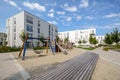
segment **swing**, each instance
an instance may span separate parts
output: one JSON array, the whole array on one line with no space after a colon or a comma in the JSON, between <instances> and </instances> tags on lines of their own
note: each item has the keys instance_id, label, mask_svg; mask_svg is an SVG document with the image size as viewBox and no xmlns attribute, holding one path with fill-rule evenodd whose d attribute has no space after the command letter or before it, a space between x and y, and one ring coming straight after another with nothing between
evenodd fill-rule
<instances>
[{"instance_id":1,"label":"swing","mask_svg":"<svg viewBox=\"0 0 120 80\"><path fill-rule=\"evenodd\" d=\"M32 40L32 45L33 51L34 53L39 54L43 53L43 50L34 50L35 46L34 48L34 45Z\"/></svg>"}]
</instances>

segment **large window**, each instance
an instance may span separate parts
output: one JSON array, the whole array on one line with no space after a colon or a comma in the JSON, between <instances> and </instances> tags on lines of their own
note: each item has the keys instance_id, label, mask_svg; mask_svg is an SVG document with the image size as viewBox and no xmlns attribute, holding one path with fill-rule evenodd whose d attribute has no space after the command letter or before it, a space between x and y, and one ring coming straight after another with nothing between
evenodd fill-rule
<instances>
[{"instance_id":1,"label":"large window","mask_svg":"<svg viewBox=\"0 0 120 80\"><path fill-rule=\"evenodd\" d=\"M38 28L38 33L40 33L40 28Z\"/></svg>"},{"instance_id":2,"label":"large window","mask_svg":"<svg viewBox=\"0 0 120 80\"><path fill-rule=\"evenodd\" d=\"M14 40L16 40L16 34L14 34Z\"/></svg>"},{"instance_id":3,"label":"large window","mask_svg":"<svg viewBox=\"0 0 120 80\"><path fill-rule=\"evenodd\" d=\"M16 18L14 18L14 24L16 24Z\"/></svg>"},{"instance_id":4,"label":"large window","mask_svg":"<svg viewBox=\"0 0 120 80\"><path fill-rule=\"evenodd\" d=\"M16 32L16 26L14 26L14 32Z\"/></svg>"},{"instance_id":5,"label":"large window","mask_svg":"<svg viewBox=\"0 0 120 80\"><path fill-rule=\"evenodd\" d=\"M40 28L40 21L38 21L38 25Z\"/></svg>"},{"instance_id":6,"label":"large window","mask_svg":"<svg viewBox=\"0 0 120 80\"><path fill-rule=\"evenodd\" d=\"M27 16L26 22L32 24L33 24L33 18L29 16Z\"/></svg>"},{"instance_id":7,"label":"large window","mask_svg":"<svg viewBox=\"0 0 120 80\"><path fill-rule=\"evenodd\" d=\"M32 26L28 24L26 26L26 30L30 32L33 32L33 26Z\"/></svg>"}]
</instances>

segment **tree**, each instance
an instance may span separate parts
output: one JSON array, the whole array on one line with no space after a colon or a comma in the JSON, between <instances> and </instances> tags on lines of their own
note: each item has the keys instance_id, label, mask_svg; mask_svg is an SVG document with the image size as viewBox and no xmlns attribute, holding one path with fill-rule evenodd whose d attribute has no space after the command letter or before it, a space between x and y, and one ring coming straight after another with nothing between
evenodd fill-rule
<instances>
[{"instance_id":1,"label":"tree","mask_svg":"<svg viewBox=\"0 0 120 80\"><path fill-rule=\"evenodd\" d=\"M106 44L112 44L113 42L112 38L110 34L106 34L104 41Z\"/></svg>"},{"instance_id":2,"label":"tree","mask_svg":"<svg viewBox=\"0 0 120 80\"><path fill-rule=\"evenodd\" d=\"M85 44L86 42L86 40L81 41Z\"/></svg>"},{"instance_id":3,"label":"tree","mask_svg":"<svg viewBox=\"0 0 120 80\"><path fill-rule=\"evenodd\" d=\"M78 43L81 44L83 42L79 39Z\"/></svg>"},{"instance_id":4,"label":"tree","mask_svg":"<svg viewBox=\"0 0 120 80\"><path fill-rule=\"evenodd\" d=\"M93 44L93 39L92 35L90 35L89 40L90 44Z\"/></svg>"},{"instance_id":5,"label":"tree","mask_svg":"<svg viewBox=\"0 0 120 80\"><path fill-rule=\"evenodd\" d=\"M112 34L111 35L112 41L116 43L117 44L120 40L119 34L120 34L119 30L116 28L112 30L114 31L110 33Z\"/></svg>"},{"instance_id":6,"label":"tree","mask_svg":"<svg viewBox=\"0 0 120 80\"><path fill-rule=\"evenodd\" d=\"M99 42L95 39L97 38L93 38L93 41L92 41L94 45L98 43Z\"/></svg>"},{"instance_id":7,"label":"tree","mask_svg":"<svg viewBox=\"0 0 120 80\"><path fill-rule=\"evenodd\" d=\"M68 37L64 38L64 43L68 43L69 41Z\"/></svg>"},{"instance_id":8,"label":"tree","mask_svg":"<svg viewBox=\"0 0 120 80\"><path fill-rule=\"evenodd\" d=\"M56 39L56 41L59 42L60 40L59 36L57 34Z\"/></svg>"},{"instance_id":9,"label":"tree","mask_svg":"<svg viewBox=\"0 0 120 80\"><path fill-rule=\"evenodd\" d=\"M22 41L24 42L26 35L24 31L22 30L19 36Z\"/></svg>"}]
</instances>

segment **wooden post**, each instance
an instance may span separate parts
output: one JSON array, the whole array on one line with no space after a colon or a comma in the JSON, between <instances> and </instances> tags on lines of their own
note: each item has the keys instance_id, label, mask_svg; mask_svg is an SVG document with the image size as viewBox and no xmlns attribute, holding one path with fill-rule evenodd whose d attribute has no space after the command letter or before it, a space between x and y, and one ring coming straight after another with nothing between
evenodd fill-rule
<instances>
[{"instance_id":1,"label":"wooden post","mask_svg":"<svg viewBox=\"0 0 120 80\"><path fill-rule=\"evenodd\" d=\"M46 48L46 52L48 55L48 45L49 37L47 40Z\"/></svg>"},{"instance_id":2,"label":"wooden post","mask_svg":"<svg viewBox=\"0 0 120 80\"><path fill-rule=\"evenodd\" d=\"M20 50L20 52L18 56L19 57L20 57L23 49L26 41L27 41L28 37L28 33L27 33L24 41Z\"/></svg>"}]
</instances>

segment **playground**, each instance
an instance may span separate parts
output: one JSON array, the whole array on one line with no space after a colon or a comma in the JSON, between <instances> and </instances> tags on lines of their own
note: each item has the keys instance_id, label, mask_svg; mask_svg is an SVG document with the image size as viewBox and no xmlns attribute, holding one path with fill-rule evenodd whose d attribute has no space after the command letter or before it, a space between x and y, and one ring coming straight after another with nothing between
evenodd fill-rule
<instances>
[{"instance_id":1,"label":"playground","mask_svg":"<svg viewBox=\"0 0 120 80\"><path fill-rule=\"evenodd\" d=\"M46 42L46 48L45 48L41 50L27 49L27 40L30 39L40 39L38 38L30 37L26 36L26 37L19 52L10 53L11 58L5 59L2 60L9 60L7 61L9 64L9 61L13 60L13 62L10 62L16 65L19 71L15 70L15 71L18 73L9 77L6 79L17 79L17 78L20 74L17 74L21 72L21 76L26 80L26 79L35 80L33 79L40 80L59 80L57 79L64 80L62 79L69 80L76 80L80 79L85 80L118 80L120 79L119 74L120 76L120 72L118 72L120 69L120 58L119 60L120 55L118 52L110 51L107 52L103 51L101 47L91 51L77 48L73 47L72 43L68 43L66 44L61 41L57 42L53 41L51 42L49 38L45 40ZM14 68L16 68L15 65ZM20 76L19 78L21 78ZM112 74L113 73L115 74Z\"/></svg>"},{"instance_id":2,"label":"playground","mask_svg":"<svg viewBox=\"0 0 120 80\"><path fill-rule=\"evenodd\" d=\"M84 54L85 53L89 51L87 50L77 48L73 48L73 49L68 51L68 55L66 55L61 52L59 52L54 55L52 53L50 49L48 49L48 54L44 53L44 50L42 54L38 54L34 53L32 49L28 49L26 52L26 55L25 60L22 60L20 56L18 59L18 53L20 52L9 53L5 53L5 55L4 57L1 53L0 57L1 59L0 61L7 64L4 65L9 65L9 71L8 68L4 68L6 67L8 67L3 65L0 67L4 66L3 67L1 71L3 72L0 74L0 76L6 75L12 73L12 71L13 71L18 70L15 67L16 65L13 64L16 63L12 60L17 60L23 68L27 71L30 76L34 76L34 77L39 74L42 74L44 71L54 69L52 68L57 68L54 66L60 65L58 64L63 63L68 60L69 60L74 57L80 55ZM103 49L99 48L91 51L88 52L93 52L97 54L99 54L100 58L98 59L97 64L96 66L91 80L119 80L120 78L120 71L119 73L120 69L120 54L118 52L112 51L111 50L107 52L102 50ZM14 79L16 76L18 80L22 80L23 79L18 79L18 75L20 77L18 74L19 72L17 71L15 72L17 72L17 76L16 75L16 74L13 75ZM10 54L14 56L14 59L12 59L8 57L6 57ZM6 61L13 61L11 64L11 65ZM7 59L2 59L2 58L6 58ZM12 65L14 66L13 68ZM4 73L6 72L7 74ZM46 50L45 51L46 53ZM3 71L4 70L6 71Z\"/></svg>"}]
</instances>

